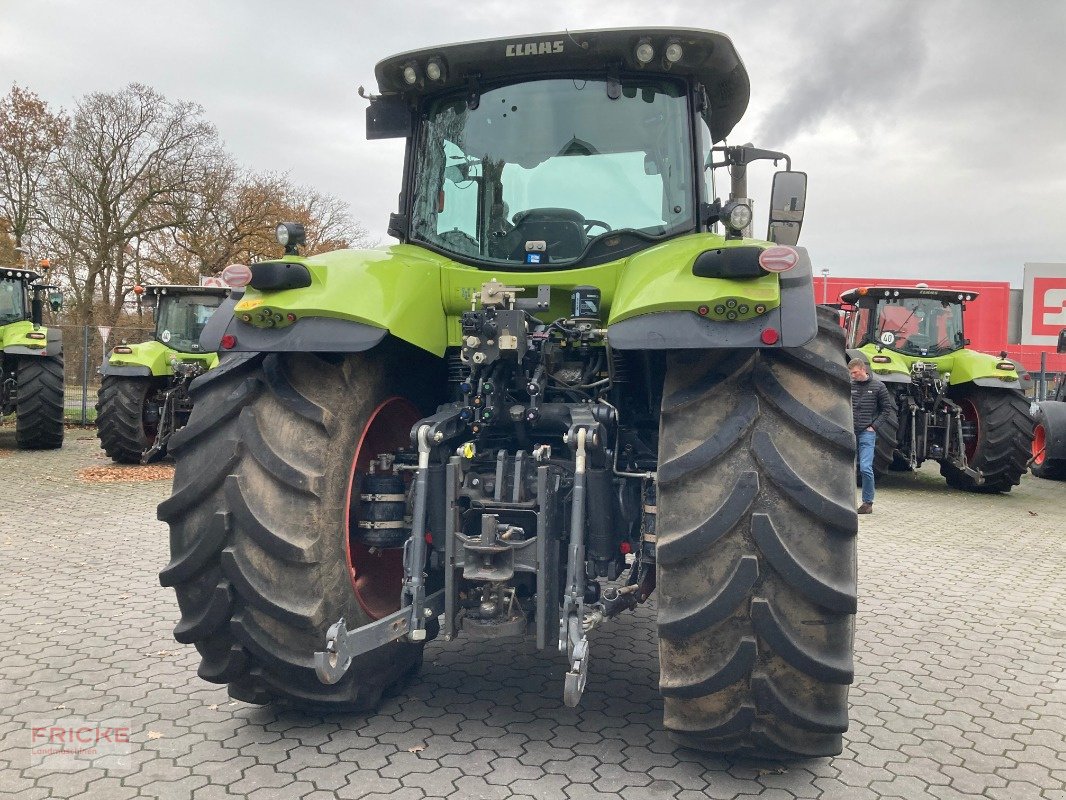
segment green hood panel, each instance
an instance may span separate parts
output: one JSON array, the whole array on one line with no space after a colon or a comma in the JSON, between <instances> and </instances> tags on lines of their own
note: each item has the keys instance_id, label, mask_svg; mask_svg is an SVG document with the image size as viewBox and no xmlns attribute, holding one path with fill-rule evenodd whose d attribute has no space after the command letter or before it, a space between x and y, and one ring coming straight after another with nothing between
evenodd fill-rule
<instances>
[{"instance_id":1,"label":"green hood panel","mask_svg":"<svg viewBox=\"0 0 1066 800\"><path fill-rule=\"evenodd\" d=\"M965 349L937 357L925 357L906 355L885 348L880 351L875 344L866 344L860 350L866 357L874 374L883 378L887 376L910 376L911 367L915 362L934 363L941 374L949 374L949 386L975 382L986 385L1017 389L1021 386L1017 369L999 369L996 365L1004 360L992 355ZM875 356L892 359L887 363L876 363L872 360Z\"/></svg>"},{"instance_id":2,"label":"green hood panel","mask_svg":"<svg viewBox=\"0 0 1066 800\"><path fill-rule=\"evenodd\" d=\"M210 370L218 365L218 357L216 353L185 353L170 348L155 339L142 343L126 345L133 351L128 354L111 352L108 362L109 367L140 367L147 368L153 377L172 376L174 372L170 359L175 358L181 362L201 362Z\"/></svg>"},{"instance_id":3,"label":"green hood panel","mask_svg":"<svg viewBox=\"0 0 1066 800\"><path fill-rule=\"evenodd\" d=\"M484 283L494 279L508 286L527 287L524 297L534 298L538 284L551 286L549 310L536 315L547 321L568 315L570 291L578 286L595 286L601 290L601 313L608 324L662 311L688 311L695 316L700 305L713 309L717 301L735 298L752 308L758 303L771 310L780 304L779 278L774 273L745 281L698 277L692 274L693 261L705 250L770 245L755 240L729 240L713 232L681 236L622 259L593 266L554 270L501 271L464 265L416 245L399 244L372 250L340 250L300 260L311 273L311 286L270 292L249 288L234 308L234 321L227 329L241 340L241 331L249 326L268 330L288 328L306 317L346 320L388 330L393 335L437 355L460 343L460 319Z\"/></svg>"}]
</instances>

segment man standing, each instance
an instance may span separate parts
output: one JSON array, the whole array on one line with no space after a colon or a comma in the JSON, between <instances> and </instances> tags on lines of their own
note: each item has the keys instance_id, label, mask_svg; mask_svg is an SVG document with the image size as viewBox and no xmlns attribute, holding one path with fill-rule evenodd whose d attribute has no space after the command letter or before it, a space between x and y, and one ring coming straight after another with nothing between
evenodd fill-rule
<instances>
[{"instance_id":1,"label":"man standing","mask_svg":"<svg viewBox=\"0 0 1066 800\"><path fill-rule=\"evenodd\" d=\"M874 497L874 475L873 466L878 429L887 421L895 418L896 413L892 398L884 383L868 374L866 363L860 359L853 359L848 364L851 380L851 391L853 415L853 423L858 445L858 464L862 485L862 503L857 510L859 514L872 514Z\"/></svg>"}]
</instances>

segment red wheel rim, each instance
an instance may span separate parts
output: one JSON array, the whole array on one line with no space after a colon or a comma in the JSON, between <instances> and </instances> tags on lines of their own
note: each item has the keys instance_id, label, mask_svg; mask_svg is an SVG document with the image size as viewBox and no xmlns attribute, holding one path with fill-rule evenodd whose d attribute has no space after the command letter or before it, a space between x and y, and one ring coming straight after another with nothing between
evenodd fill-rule
<instances>
[{"instance_id":1,"label":"red wheel rim","mask_svg":"<svg viewBox=\"0 0 1066 800\"><path fill-rule=\"evenodd\" d=\"M1036 424L1034 428L1034 435L1031 447L1034 465L1042 465L1045 459L1046 433L1044 426L1041 424Z\"/></svg>"},{"instance_id":2,"label":"red wheel rim","mask_svg":"<svg viewBox=\"0 0 1066 800\"><path fill-rule=\"evenodd\" d=\"M356 599L362 609L373 621L398 610L403 578L402 550L398 548L371 553L370 549L356 539L359 505L358 488L370 461L383 453L394 451L409 444L410 429L423 416L411 402L401 397L392 397L382 403L374 410L360 435L350 471L344 507L348 509L345 534L347 565Z\"/></svg>"},{"instance_id":3,"label":"red wheel rim","mask_svg":"<svg viewBox=\"0 0 1066 800\"><path fill-rule=\"evenodd\" d=\"M973 458L981 438L981 429L980 420L976 406L971 400L965 399L959 402L962 414L964 420L973 424L974 434L970 437L964 436L964 446L967 462L970 462Z\"/></svg>"}]
</instances>

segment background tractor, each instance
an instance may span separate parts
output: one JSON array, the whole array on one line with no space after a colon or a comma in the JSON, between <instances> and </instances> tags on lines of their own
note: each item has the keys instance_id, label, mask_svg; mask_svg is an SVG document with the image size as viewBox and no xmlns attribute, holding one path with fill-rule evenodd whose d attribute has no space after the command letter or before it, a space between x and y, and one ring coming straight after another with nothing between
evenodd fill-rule
<instances>
[{"instance_id":1,"label":"background tractor","mask_svg":"<svg viewBox=\"0 0 1066 800\"><path fill-rule=\"evenodd\" d=\"M18 267L1 267L0 272L0 416L16 414L16 442L18 447L29 449L52 449L61 447L64 436L64 375L61 331L44 327L43 318L46 303L56 312L61 308L62 297L56 288L40 283L42 273ZM47 261L42 261L42 267L47 268Z\"/></svg>"},{"instance_id":2,"label":"background tractor","mask_svg":"<svg viewBox=\"0 0 1066 800\"><path fill-rule=\"evenodd\" d=\"M1062 480L1066 479L1066 378L1060 377L1060 381L1053 397L1037 404L1034 414L1034 434L1032 448L1031 469L1034 475L1040 478ZM1066 353L1066 329L1062 329L1058 335L1057 353Z\"/></svg>"},{"instance_id":3,"label":"background tractor","mask_svg":"<svg viewBox=\"0 0 1066 800\"><path fill-rule=\"evenodd\" d=\"M849 355L866 360L873 375L885 383L897 401L898 431L880 435L875 460L875 474L887 469L908 470L917 468L928 458L939 462L941 473L953 488L986 493L1010 491L1026 470L1033 433L1028 401L1022 394L1018 366L1003 354L997 357L968 349L963 327L965 304L978 296L973 291L881 286L849 290L840 299L851 308L847 317Z\"/></svg>"},{"instance_id":4,"label":"background tractor","mask_svg":"<svg viewBox=\"0 0 1066 800\"><path fill-rule=\"evenodd\" d=\"M245 295L228 300L207 326L201 341L229 356L193 385L194 414L170 442L177 466L173 494L158 510L170 526L172 560L159 577L176 591L182 617L173 634L202 654L199 675L251 703L287 701L313 707L370 708L418 671L428 638L493 640L525 635L566 658L563 702L575 706L584 691L595 641L606 659L613 648L600 626L657 594L664 723L676 740L702 749L802 756L838 754L846 727L856 595L855 447L842 329L816 311L809 258L797 243L807 183L783 153L720 144L748 105L748 77L730 39L712 31L649 29L570 32L452 45L396 55L379 63L367 117L368 137L407 139L400 206L389 222L395 246L300 257L301 227L285 223L277 229L286 257L223 272ZM758 158L786 162L773 185L768 241L748 238L747 165ZM729 168L730 200L716 199L714 167Z\"/></svg>"},{"instance_id":5,"label":"background tractor","mask_svg":"<svg viewBox=\"0 0 1066 800\"><path fill-rule=\"evenodd\" d=\"M218 364L218 354L202 349L199 339L207 321L229 293L226 288L171 285L135 287L136 294L155 311L154 339L136 344L122 343L114 347L101 369L102 379L98 403L97 431L103 450L115 461L121 463L145 463L164 458L171 435L187 423L192 406L188 390L192 380Z\"/></svg>"}]
</instances>

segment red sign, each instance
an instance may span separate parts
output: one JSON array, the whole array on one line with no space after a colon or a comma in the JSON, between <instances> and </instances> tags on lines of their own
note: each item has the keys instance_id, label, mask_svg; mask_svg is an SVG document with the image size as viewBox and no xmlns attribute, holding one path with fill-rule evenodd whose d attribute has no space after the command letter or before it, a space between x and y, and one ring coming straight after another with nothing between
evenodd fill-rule
<instances>
[{"instance_id":1,"label":"red sign","mask_svg":"<svg viewBox=\"0 0 1066 800\"><path fill-rule=\"evenodd\" d=\"M1060 330L1066 327L1066 278L1058 277L1043 277L1033 276L1031 332L1032 336L1057 336Z\"/></svg>"}]
</instances>

